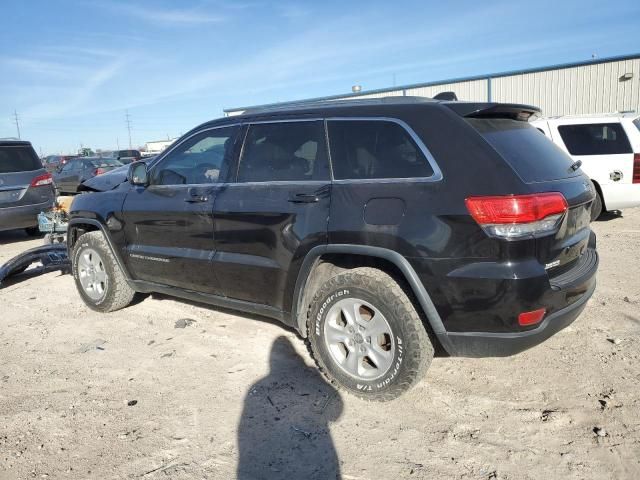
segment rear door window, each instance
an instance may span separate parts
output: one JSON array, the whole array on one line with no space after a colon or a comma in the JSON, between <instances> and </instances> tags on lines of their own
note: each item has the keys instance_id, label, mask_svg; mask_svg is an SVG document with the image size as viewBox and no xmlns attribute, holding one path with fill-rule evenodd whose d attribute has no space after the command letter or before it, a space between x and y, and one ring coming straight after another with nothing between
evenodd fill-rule
<instances>
[{"instance_id":1,"label":"rear door window","mask_svg":"<svg viewBox=\"0 0 640 480\"><path fill-rule=\"evenodd\" d=\"M335 180L352 179L412 178L425 177L430 177L435 173L422 151L414 141L405 128L395 122L380 120L329 120L328 129L333 172Z\"/></svg>"},{"instance_id":2,"label":"rear door window","mask_svg":"<svg viewBox=\"0 0 640 480\"><path fill-rule=\"evenodd\" d=\"M250 125L245 140L242 157L239 165L237 182L294 181L326 180L330 178L326 149L326 141L323 121L293 121L287 122L256 124Z\"/></svg>"},{"instance_id":3,"label":"rear door window","mask_svg":"<svg viewBox=\"0 0 640 480\"><path fill-rule=\"evenodd\" d=\"M571 157L542 134L538 129L526 122L508 119L475 119L471 118L466 120L498 153L510 165L523 181L530 183L549 181L581 175L580 169L574 170L570 168L573 163Z\"/></svg>"},{"instance_id":4,"label":"rear door window","mask_svg":"<svg viewBox=\"0 0 640 480\"><path fill-rule=\"evenodd\" d=\"M569 152L573 155L600 155L623 154L632 153L631 145L623 128L620 123L601 123L597 124L588 124L562 125L558 126L558 130L563 141Z\"/></svg>"},{"instance_id":5,"label":"rear door window","mask_svg":"<svg viewBox=\"0 0 640 480\"><path fill-rule=\"evenodd\" d=\"M12 173L38 170L42 168L41 162L31 147L23 146L0 146L0 173Z\"/></svg>"}]
</instances>

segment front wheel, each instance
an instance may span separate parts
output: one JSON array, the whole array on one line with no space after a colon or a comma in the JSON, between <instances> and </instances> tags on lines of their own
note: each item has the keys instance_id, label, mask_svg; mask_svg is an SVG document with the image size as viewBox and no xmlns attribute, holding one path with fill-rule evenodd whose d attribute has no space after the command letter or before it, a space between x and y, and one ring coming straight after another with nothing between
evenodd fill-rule
<instances>
[{"instance_id":1,"label":"front wheel","mask_svg":"<svg viewBox=\"0 0 640 480\"><path fill-rule=\"evenodd\" d=\"M87 306L94 310L102 312L111 312L125 307L130 304L134 297L135 292L128 284L112 252L101 231L94 231L83 234L76 242L73 248L72 259L72 271L78 292Z\"/></svg>"},{"instance_id":2,"label":"front wheel","mask_svg":"<svg viewBox=\"0 0 640 480\"><path fill-rule=\"evenodd\" d=\"M424 325L412 302L397 282L389 274L374 268L362 267L346 271L330 279L320 288L310 306L308 321L308 346L318 366L331 382L366 400L383 401L392 400L406 391L422 378L429 366L434 354L434 349Z\"/></svg>"}]
</instances>

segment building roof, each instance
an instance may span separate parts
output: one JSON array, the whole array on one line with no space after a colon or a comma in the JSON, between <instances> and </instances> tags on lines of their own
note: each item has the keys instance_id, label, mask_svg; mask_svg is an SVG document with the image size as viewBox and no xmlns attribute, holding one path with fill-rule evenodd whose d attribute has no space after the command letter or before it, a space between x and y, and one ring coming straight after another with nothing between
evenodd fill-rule
<instances>
[{"instance_id":1,"label":"building roof","mask_svg":"<svg viewBox=\"0 0 640 480\"><path fill-rule=\"evenodd\" d=\"M585 66L640 58L640 53L631 54L593 59L584 61L556 64L547 66L525 69L506 71L481 75L454 78L428 82L412 84L365 91L305 99L259 105L231 108L227 108L222 111L226 114L243 111L264 109L290 105L297 105L305 103L313 103L327 101L333 101L343 99L350 99L368 95L401 91L410 89L477 80L540 72Z\"/></svg>"}]
</instances>

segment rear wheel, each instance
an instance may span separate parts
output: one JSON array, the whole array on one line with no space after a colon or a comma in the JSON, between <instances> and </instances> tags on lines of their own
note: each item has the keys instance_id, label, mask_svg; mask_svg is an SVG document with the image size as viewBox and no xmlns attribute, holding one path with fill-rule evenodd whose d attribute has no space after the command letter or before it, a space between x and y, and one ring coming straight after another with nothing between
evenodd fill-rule
<instances>
[{"instance_id":1,"label":"rear wheel","mask_svg":"<svg viewBox=\"0 0 640 480\"><path fill-rule=\"evenodd\" d=\"M405 292L391 276L375 268L363 267L341 273L327 281L319 290L311 304L308 320L308 345L317 364L331 382L366 400L387 401L398 397L422 378L433 358L434 349L421 318Z\"/></svg>"},{"instance_id":2,"label":"rear wheel","mask_svg":"<svg viewBox=\"0 0 640 480\"><path fill-rule=\"evenodd\" d=\"M86 305L92 309L103 312L109 312L121 309L130 304L134 297L135 292L128 284L115 258L102 233L98 231L86 233L79 238L73 248L72 259L72 273L79 293Z\"/></svg>"}]
</instances>

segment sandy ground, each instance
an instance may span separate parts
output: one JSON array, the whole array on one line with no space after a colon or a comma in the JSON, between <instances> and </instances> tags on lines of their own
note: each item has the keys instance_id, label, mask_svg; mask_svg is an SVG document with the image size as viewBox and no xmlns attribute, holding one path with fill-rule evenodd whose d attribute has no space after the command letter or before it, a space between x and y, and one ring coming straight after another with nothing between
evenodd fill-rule
<instances>
[{"instance_id":1,"label":"sandy ground","mask_svg":"<svg viewBox=\"0 0 640 480\"><path fill-rule=\"evenodd\" d=\"M334 390L321 379L296 333L263 319L154 296L124 310L103 316L84 307L69 276L52 272L0 290L0 479L47 478L225 479L230 478L337 478L354 479L421 478L492 479L640 479L640 209L625 212L625 217L596 222L601 258L598 289L582 316L574 324L545 343L518 356L502 359L435 359L427 377L407 395L389 404L369 404ZM40 241L15 233L0 233L0 263Z\"/></svg>"}]
</instances>

